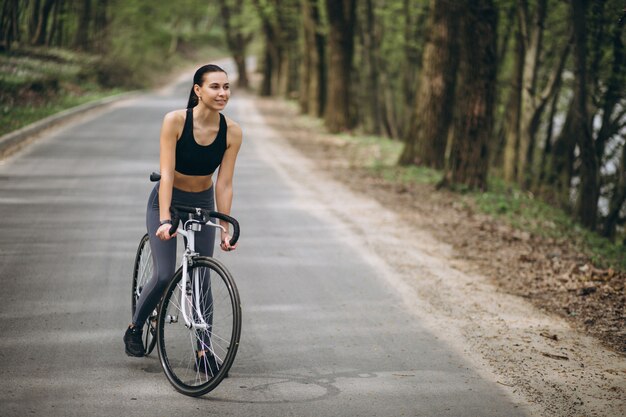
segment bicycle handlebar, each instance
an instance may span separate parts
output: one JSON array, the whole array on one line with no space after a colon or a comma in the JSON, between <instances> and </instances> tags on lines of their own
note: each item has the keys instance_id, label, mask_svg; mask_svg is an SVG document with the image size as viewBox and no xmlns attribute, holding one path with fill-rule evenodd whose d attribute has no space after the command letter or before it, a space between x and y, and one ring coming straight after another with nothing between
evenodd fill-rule
<instances>
[{"instance_id":1,"label":"bicycle handlebar","mask_svg":"<svg viewBox=\"0 0 626 417\"><path fill-rule=\"evenodd\" d=\"M230 241L231 246L235 245L239 238L240 230L238 221L232 217L222 213L205 209L182 206L174 206L170 208L172 215L172 225L169 232L170 235L174 234L176 231L180 222L179 212L194 214L198 216L201 216L208 221L209 218L216 218L230 223L233 227L233 234ZM159 173L153 172L150 175L150 181L155 182L159 181L161 177Z\"/></svg>"},{"instance_id":2,"label":"bicycle handlebar","mask_svg":"<svg viewBox=\"0 0 626 417\"><path fill-rule=\"evenodd\" d=\"M216 218L230 223L233 227L233 234L230 241L230 245L234 246L239 239L240 229L238 221L232 217L222 213L215 211L199 208L180 206L174 206L170 208L172 215L172 227L170 230L170 235L174 233L176 230L180 221L180 217L179 213L188 213L203 217L207 222L209 218Z\"/></svg>"}]
</instances>

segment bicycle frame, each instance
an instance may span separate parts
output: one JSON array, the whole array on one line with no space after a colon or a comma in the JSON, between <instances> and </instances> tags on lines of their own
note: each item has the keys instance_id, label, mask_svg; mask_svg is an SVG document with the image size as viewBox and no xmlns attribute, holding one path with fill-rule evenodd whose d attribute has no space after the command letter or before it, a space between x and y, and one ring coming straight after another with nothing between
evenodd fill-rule
<instances>
[{"instance_id":1,"label":"bicycle frame","mask_svg":"<svg viewBox=\"0 0 626 417\"><path fill-rule=\"evenodd\" d=\"M220 229L225 230L223 226L214 223L209 220L205 223L194 219L189 219L184 223L183 227L178 229L177 232L186 238L186 247L181 260L182 273L181 286L181 310L186 328L192 329L206 330L209 326L205 321L202 314L198 314L200 323L196 323L192 318L191 312L188 310L188 306L193 303L197 311L201 311L200 302L200 282L199 271L196 269L192 278L192 284L194 288L193 295L193 300L189 300L190 295L187 294L188 282L188 268L192 261L193 257L199 255L195 250L195 232L200 231L203 225Z\"/></svg>"}]
</instances>

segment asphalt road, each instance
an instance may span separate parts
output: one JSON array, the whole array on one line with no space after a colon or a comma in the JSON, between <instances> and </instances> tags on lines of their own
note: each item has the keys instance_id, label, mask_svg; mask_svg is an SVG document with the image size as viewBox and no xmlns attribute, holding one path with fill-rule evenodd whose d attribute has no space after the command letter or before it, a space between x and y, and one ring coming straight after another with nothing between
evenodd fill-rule
<instances>
[{"instance_id":1,"label":"asphalt road","mask_svg":"<svg viewBox=\"0 0 626 417\"><path fill-rule=\"evenodd\" d=\"M130 276L137 243L144 231L145 204L152 185L146 178L158 165L158 135L163 114L185 105L189 87L186 81L164 92L144 95L114 106L46 136L21 153L0 164L0 276L3 300L0 304L0 415L5 416L144 416L494 416L524 415L523 406L514 404L493 378L487 378L420 324L420 318L404 308L399 292L383 279L369 261L345 243L335 221L325 220L314 203L297 198L297 184L285 180L268 157L261 157L273 135L255 112L251 97L234 95L225 113L239 122L244 130L244 143L237 166L233 213L242 223L242 238L238 251L219 255L236 277L243 304L243 328L240 348L229 377L216 390L197 400L180 395L170 386L160 368L156 353L140 359L125 356L121 337L130 317Z\"/></svg>"}]
</instances>

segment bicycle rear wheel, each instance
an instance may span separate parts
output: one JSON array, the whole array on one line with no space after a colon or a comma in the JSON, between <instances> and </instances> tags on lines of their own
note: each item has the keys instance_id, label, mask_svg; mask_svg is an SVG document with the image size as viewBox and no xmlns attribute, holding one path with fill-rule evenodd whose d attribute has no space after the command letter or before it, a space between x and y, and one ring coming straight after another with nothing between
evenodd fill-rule
<instances>
[{"instance_id":1,"label":"bicycle rear wheel","mask_svg":"<svg viewBox=\"0 0 626 417\"><path fill-rule=\"evenodd\" d=\"M223 264L212 258L196 257L188 269L189 283L188 288L182 288L182 268L177 271L164 294L159 313L157 339L158 352L162 367L168 379L175 389L186 395L193 396L203 395L215 388L227 374L234 360L238 347L241 328L241 312L239 296L234 280ZM197 323L205 324L204 329L186 327L180 303L186 303L189 319ZM195 302L196 291L200 296L199 304Z\"/></svg>"},{"instance_id":2,"label":"bicycle rear wheel","mask_svg":"<svg viewBox=\"0 0 626 417\"><path fill-rule=\"evenodd\" d=\"M146 233L140 241L135 260L133 276L131 300L132 314L134 315L136 309L137 301L144 287L151 278L153 273L153 263L149 241L149 237ZM144 328L143 342L146 356L150 354L156 345L156 326L157 312L155 308L146 321Z\"/></svg>"}]
</instances>

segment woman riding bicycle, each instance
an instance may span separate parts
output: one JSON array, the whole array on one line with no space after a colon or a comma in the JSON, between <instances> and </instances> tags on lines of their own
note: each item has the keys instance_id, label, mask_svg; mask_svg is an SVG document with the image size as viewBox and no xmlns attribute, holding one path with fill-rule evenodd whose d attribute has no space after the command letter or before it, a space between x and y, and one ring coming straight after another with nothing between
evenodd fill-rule
<instances>
[{"instance_id":1,"label":"woman riding bicycle","mask_svg":"<svg viewBox=\"0 0 626 417\"><path fill-rule=\"evenodd\" d=\"M216 65L204 65L196 71L186 110L176 110L165 114L160 135L160 166L161 180L154 188L148 200L146 221L154 265L154 275L141 291L132 321L124 335L125 351L130 356L142 357L145 353L142 338L142 328L151 312L155 309L167 285L175 272L176 252L176 239L172 239L176 234L169 233L172 222L170 208L174 205L198 207L214 211L214 194L218 212L230 214L233 192L232 182L237 155L242 142L242 131L238 124L221 114L230 97L229 81L226 72ZM196 234L196 250L202 256L212 256L215 236L215 228L208 227ZM231 246L227 222L219 220L224 228L221 232L221 249L225 251L235 250L236 246ZM219 171L214 187L212 175L219 165ZM199 350L198 356L205 355L205 351Z\"/></svg>"}]
</instances>

